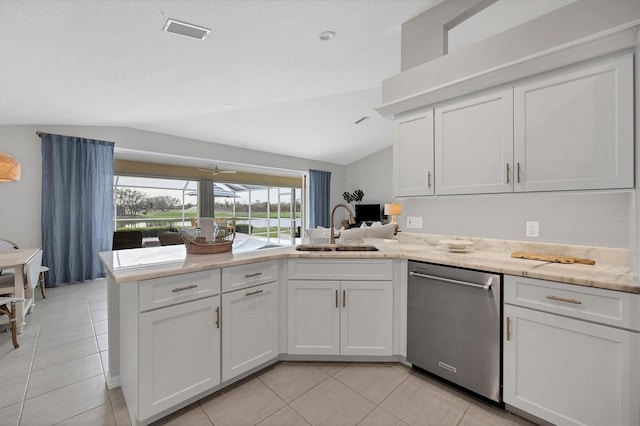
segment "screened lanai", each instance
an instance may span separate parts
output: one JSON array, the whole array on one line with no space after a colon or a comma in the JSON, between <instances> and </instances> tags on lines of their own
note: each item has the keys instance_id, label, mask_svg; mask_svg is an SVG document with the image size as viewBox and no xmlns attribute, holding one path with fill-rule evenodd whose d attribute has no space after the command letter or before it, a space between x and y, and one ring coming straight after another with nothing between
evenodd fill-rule
<instances>
[{"instance_id":1,"label":"screened lanai","mask_svg":"<svg viewBox=\"0 0 640 426\"><path fill-rule=\"evenodd\" d=\"M292 244L299 235L302 224L302 194L300 188L292 188L217 182L205 181L126 176L118 175L114 177L115 229L135 229L150 230L146 236L152 239L159 229L177 229L193 225L191 220L204 215L218 217L236 217L237 231L280 244ZM198 196L203 187L212 188L213 198ZM204 209L198 205L198 200L212 200L213 206Z\"/></svg>"}]
</instances>

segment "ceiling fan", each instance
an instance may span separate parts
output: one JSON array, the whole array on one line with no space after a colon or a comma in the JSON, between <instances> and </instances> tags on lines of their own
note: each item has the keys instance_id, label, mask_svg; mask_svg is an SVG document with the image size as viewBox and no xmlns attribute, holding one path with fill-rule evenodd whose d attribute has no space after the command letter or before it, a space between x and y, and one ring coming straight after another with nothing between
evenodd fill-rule
<instances>
[{"instance_id":1,"label":"ceiling fan","mask_svg":"<svg viewBox=\"0 0 640 426\"><path fill-rule=\"evenodd\" d=\"M212 168L213 169L207 169L199 168L196 170L204 171L212 173L213 177L219 174L234 174L238 172L234 170L221 170L217 165Z\"/></svg>"}]
</instances>

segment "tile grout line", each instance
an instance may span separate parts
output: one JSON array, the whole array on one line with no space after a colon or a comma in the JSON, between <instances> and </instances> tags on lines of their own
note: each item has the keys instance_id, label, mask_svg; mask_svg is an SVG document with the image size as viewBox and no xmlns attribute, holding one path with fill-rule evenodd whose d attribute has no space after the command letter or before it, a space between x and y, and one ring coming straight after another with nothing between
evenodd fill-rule
<instances>
[{"instance_id":1,"label":"tile grout line","mask_svg":"<svg viewBox=\"0 0 640 426\"><path fill-rule=\"evenodd\" d=\"M100 354L101 350L98 342L98 338L96 333L94 319L89 300L86 292L86 288L83 283L83 293L84 293L91 322L91 327L93 331L93 335L95 344L97 349L98 356L100 363L100 368L102 372L102 376L106 379L107 371L105 371L103 362L102 361L102 357ZM106 386L106 381L105 384Z\"/></svg>"},{"instance_id":2,"label":"tile grout line","mask_svg":"<svg viewBox=\"0 0 640 426\"><path fill-rule=\"evenodd\" d=\"M33 366L38 345L47 304L45 303L45 311L43 311L42 317L38 329L36 345L34 349L32 360L29 370L27 384L25 387L20 413L18 420L18 426L20 426L22 419L24 407L28 390L29 383L33 372ZM104 377L104 369L99 355L101 373L66 385L35 396L29 399L37 398L52 392L60 390L81 382L100 376ZM84 301L89 312L94 341L99 354L99 350L93 322L93 317L90 308L88 298L86 293L86 289L83 283L77 285L82 285L82 292L84 296ZM68 418L60 420L58 423L64 422L88 411L95 409L96 407L92 408L81 413L78 413ZM72 362L95 354L89 354L72 360L68 360L63 362ZM54 367L54 365L45 368ZM57 347L61 345L53 345Z\"/></svg>"},{"instance_id":3,"label":"tile grout line","mask_svg":"<svg viewBox=\"0 0 640 426\"><path fill-rule=\"evenodd\" d=\"M256 378L262 383L285 403L285 406L290 408L310 425L312 424L300 413L291 406L290 403L285 400L273 389L265 382L261 379L260 375L256 375ZM323 380L297 397L290 402L293 402L301 397L305 394L318 386L327 380L332 376L324 372L328 375ZM282 407L269 415L263 419L260 420L256 425L263 421L280 410L284 407Z\"/></svg>"},{"instance_id":4,"label":"tile grout line","mask_svg":"<svg viewBox=\"0 0 640 426\"><path fill-rule=\"evenodd\" d=\"M22 420L28 387L30 382L37 349L39 341L42 324L44 320L44 315L46 310L47 304L45 299L42 299L44 304L44 308L39 322L37 332L35 337L36 341L31 357L27 374L27 378L23 392L22 399L20 403L20 408L16 426L19 426ZM34 301L35 299L35 293L34 295Z\"/></svg>"}]
</instances>

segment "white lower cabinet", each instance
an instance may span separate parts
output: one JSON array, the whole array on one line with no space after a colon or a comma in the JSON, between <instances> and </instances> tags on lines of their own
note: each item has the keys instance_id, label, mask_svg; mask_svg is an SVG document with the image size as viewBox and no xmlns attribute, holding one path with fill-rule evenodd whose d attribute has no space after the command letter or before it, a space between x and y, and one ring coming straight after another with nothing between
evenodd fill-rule
<instances>
[{"instance_id":1,"label":"white lower cabinet","mask_svg":"<svg viewBox=\"0 0 640 426\"><path fill-rule=\"evenodd\" d=\"M145 419L172 407L213 387L220 383L220 336L219 319L220 295L139 314L139 398L138 413L139 419Z\"/></svg>"},{"instance_id":2,"label":"white lower cabinet","mask_svg":"<svg viewBox=\"0 0 640 426\"><path fill-rule=\"evenodd\" d=\"M311 354L334 355L340 353L340 318L339 301L340 281L333 281L299 280L301 281L289 281L288 290L288 354Z\"/></svg>"},{"instance_id":3,"label":"white lower cabinet","mask_svg":"<svg viewBox=\"0 0 640 426\"><path fill-rule=\"evenodd\" d=\"M576 317L598 314L619 296L624 296L616 313L625 323L627 315L632 324L636 321L637 311L624 311L629 305L624 301L636 295L587 288L582 295L579 286L506 276L505 281L504 336L503 356L504 362L504 402L554 424L589 425L631 425L640 423L640 334L635 330L630 330L565 316L574 311ZM539 307L544 311L511 304L520 303Z\"/></svg>"},{"instance_id":4,"label":"white lower cabinet","mask_svg":"<svg viewBox=\"0 0 640 426\"><path fill-rule=\"evenodd\" d=\"M219 385L221 364L220 339L220 269L151 279L119 285L119 351L120 381L132 425L149 424Z\"/></svg>"},{"instance_id":5,"label":"white lower cabinet","mask_svg":"<svg viewBox=\"0 0 640 426\"><path fill-rule=\"evenodd\" d=\"M340 354L345 355L392 355L393 297L393 285L391 281L342 281L341 285L342 293L342 308L340 312Z\"/></svg>"},{"instance_id":6,"label":"white lower cabinet","mask_svg":"<svg viewBox=\"0 0 640 426\"><path fill-rule=\"evenodd\" d=\"M392 355L393 293L392 281L333 281L311 280L289 280L288 301L288 354L338 355Z\"/></svg>"},{"instance_id":7,"label":"white lower cabinet","mask_svg":"<svg viewBox=\"0 0 640 426\"><path fill-rule=\"evenodd\" d=\"M226 381L266 362L278 357L278 287L276 282L222 294L222 380Z\"/></svg>"}]
</instances>

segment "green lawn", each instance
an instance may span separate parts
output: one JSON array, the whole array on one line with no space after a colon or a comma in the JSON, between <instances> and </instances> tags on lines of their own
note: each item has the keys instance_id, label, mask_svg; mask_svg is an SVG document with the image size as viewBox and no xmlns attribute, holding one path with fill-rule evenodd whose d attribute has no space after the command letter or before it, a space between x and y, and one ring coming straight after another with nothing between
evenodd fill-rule
<instances>
[{"instance_id":1,"label":"green lawn","mask_svg":"<svg viewBox=\"0 0 640 426\"><path fill-rule=\"evenodd\" d=\"M181 211L173 210L167 211L150 211L145 215L140 215L135 219L146 219L144 218L153 219L181 219L182 216ZM185 212L184 218L197 218L197 212Z\"/></svg>"},{"instance_id":2,"label":"green lawn","mask_svg":"<svg viewBox=\"0 0 640 426\"><path fill-rule=\"evenodd\" d=\"M134 221L135 220L143 221L146 219L171 219L180 220L182 216L180 211L171 210L169 211L150 211L145 215L141 214L135 217L127 217L122 219ZM226 212L218 211L214 213L216 217L223 218L231 217L234 215L230 212ZM260 219L268 217L266 212L252 212L252 218ZM185 212L184 219L197 218L197 212ZM236 217L248 218L248 212L236 212ZM290 212L282 212L280 216L282 218L290 218ZM277 211L273 212L270 212L270 218L277 219ZM300 218L301 216L300 212L296 212L296 218Z\"/></svg>"}]
</instances>

